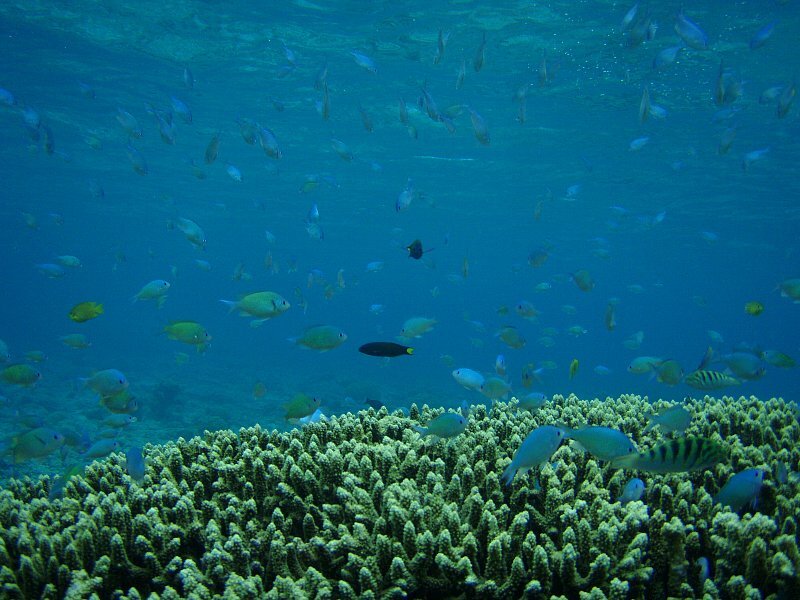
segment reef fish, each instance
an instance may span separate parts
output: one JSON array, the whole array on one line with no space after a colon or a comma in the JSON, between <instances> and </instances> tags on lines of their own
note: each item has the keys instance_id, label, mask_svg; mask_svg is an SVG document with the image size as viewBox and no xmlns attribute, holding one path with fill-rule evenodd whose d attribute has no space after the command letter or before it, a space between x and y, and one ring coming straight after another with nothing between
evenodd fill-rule
<instances>
[{"instance_id":1,"label":"reef fish","mask_svg":"<svg viewBox=\"0 0 800 600\"><path fill-rule=\"evenodd\" d=\"M721 462L726 459L727 453L724 447L717 443L705 438L693 437L689 436L672 440L658 445L647 451L618 457L611 461L611 467L616 468L627 468L656 473L669 473L686 472L705 469Z\"/></svg>"},{"instance_id":2,"label":"reef fish","mask_svg":"<svg viewBox=\"0 0 800 600\"><path fill-rule=\"evenodd\" d=\"M416 426L413 428L423 436L433 436L439 438L448 438L456 436L463 432L467 426L467 419L462 415L458 413L449 412L437 416L429 422L427 427L422 427Z\"/></svg>"},{"instance_id":3,"label":"reef fish","mask_svg":"<svg viewBox=\"0 0 800 600\"><path fill-rule=\"evenodd\" d=\"M322 401L318 398L309 396L302 393L298 393L293 398L283 405L285 411L285 419L290 421L303 418L313 414L319 407Z\"/></svg>"},{"instance_id":4,"label":"reef fish","mask_svg":"<svg viewBox=\"0 0 800 600\"><path fill-rule=\"evenodd\" d=\"M136 481L141 481L144 477L146 468L146 464L142 448L137 446L128 449L125 453L125 467L128 474Z\"/></svg>"},{"instance_id":5,"label":"reef fish","mask_svg":"<svg viewBox=\"0 0 800 600\"><path fill-rule=\"evenodd\" d=\"M212 338L206 329L198 323L191 321L178 321L169 323L163 330L169 339L195 346L198 352L204 352L207 348Z\"/></svg>"},{"instance_id":6,"label":"reef fish","mask_svg":"<svg viewBox=\"0 0 800 600\"><path fill-rule=\"evenodd\" d=\"M255 320L251 321L251 326L256 327L260 325L267 320L279 316L288 310L291 306L289 302L278 293L269 291L262 291L249 294L244 296L237 301L225 300L219 300L230 307L230 311L238 310L240 316L248 316L255 317Z\"/></svg>"},{"instance_id":7,"label":"reef fish","mask_svg":"<svg viewBox=\"0 0 800 600\"><path fill-rule=\"evenodd\" d=\"M725 373L716 371L702 370L696 370L686 376L684 382L692 387L702 390L713 390L739 384L739 380Z\"/></svg>"},{"instance_id":8,"label":"reef fish","mask_svg":"<svg viewBox=\"0 0 800 600\"><path fill-rule=\"evenodd\" d=\"M636 452L636 446L622 431L603 426L585 426L577 429L573 429L559 424L560 429L564 431L564 436L577 442L576 446L585 450L600 460L609 461L615 458Z\"/></svg>"},{"instance_id":9,"label":"reef fish","mask_svg":"<svg viewBox=\"0 0 800 600\"><path fill-rule=\"evenodd\" d=\"M31 459L45 457L64 445L65 439L63 435L47 427L39 427L12 438L8 452L10 453L15 464Z\"/></svg>"},{"instance_id":10,"label":"reef fish","mask_svg":"<svg viewBox=\"0 0 800 600\"><path fill-rule=\"evenodd\" d=\"M729 506L735 512L739 512L749 504L754 508L763 483L765 472L761 469L748 469L732 476L719 492L714 498L714 502Z\"/></svg>"},{"instance_id":11,"label":"reef fish","mask_svg":"<svg viewBox=\"0 0 800 600\"><path fill-rule=\"evenodd\" d=\"M69 334L59 338L60 341L65 345L75 349L82 349L87 348L92 345L88 340L84 334Z\"/></svg>"},{"instance_id":12,"label":"reef fish","mask_svg":"<svg viewBox=\"0 0 800 600\"><path fill-rule=\"evenodd\" d=\"M103 304L89 301L80 303L72 307L68 314L69 317L72 321L80 323L93 319L97 317L104 312Z\"/></svg>"},{"instance_id":13,"label":"reef fish","mask_svg":"<svg viewBox=\"0 0 800 600\"><path fill-rule=\"evenodd\" d=\"M631 478L626 484L617 500L619 502L624 505L629 502L640 500L644 493L645 489L645 485L641 479L637 478Z\"/></svg>"},{"instance_id":14,"label":"reef fish","mask_svg":"<svg viewBox=\"0 0 800 600\"><path fill-rule=\"evenodd\" d=\"M383 357L394 357L414 354L413 353L414 348L391 342L372 342L361 345L359 348L359 352L372 356Z\"/></svg>"},{"instance_id":15,"label":"reef fish","mask_svg":"<svg viewBox=\"0 0 800 600\"><path fill-rule=\"evenodd\" d=\"M658 413L649 415L649 422L644 431L648 431L657 425L661 430L664 434L675 432L682 434L689 425L692 419L692 414L685 408L679 404L677 404L661 410Z\"/></svg>"},{"instance_id":16,"label":"reef fish","mask_svg":"<svg viewBox=\"0 0 800 600\"><path fill-rule=\"evenodd\" d=\"M329 325L318 325L307 328L300 337L289 339L299 345L311 349L323 352L336 348L347 340L347 334L337 327Z\"/></svg>"},{"instance_id":17,"label":"reef fish","mask_svg":"<svg viewBox=\"0 0 800 600\"><path fill-rule=\"evenodd\" d=\"M0 380L8 384L23 386L30 386L36 383L41 377L40 372L27 364L13 364L0 371Z\"/></svg>"},{"instance_id":18,"label":"reef fish","mask_svg":"<svg viewBox=\"0 0 800 600\"><path fill-rule=\"evenodd\" d=\"M537 467L548 461L559 447L564 437L564 431L558 427L546 425L535 429L525 438L508 466L504 471L501 477L505 485L511 485L517 473L524 475L529 469Z\"/></svg>"},{"instance_id":19,"label":"reef fish","mask_svg":"<svg viewBox=\"0 0 800 600\"><path fill-rule=\"evenodd\" d=\"M471 369L465 368L461 368L451 371L454 378L459 384L468 389L479 390L484 383L485 379L483 375L480 373Z\"/></svg>"},{"instance_id":20,"label":"reef fish","mask_svg":"<svg viewBox=\"0 0 800 600\"><path fill-rule=\"evenodd\" d=\"M125 375L120 371L116 369L106 369L94 373L91 377L81 379L85 386L90 388L102 398L116 395L126 390L129 384Z\"/></svg>"},{"instance_id":21,"label":"reef fish","mask_svg":"<svg viewBox=\"0 0 800 600\"><path fill-rule=\"evenodd\" d=\"M161 279L157 279L149 282L142 287L132 299L133 303L139 300L155 300L159 308L162 307L166 299L166 294L172 285L168 281Z\"/></svg>"}]
</instances>

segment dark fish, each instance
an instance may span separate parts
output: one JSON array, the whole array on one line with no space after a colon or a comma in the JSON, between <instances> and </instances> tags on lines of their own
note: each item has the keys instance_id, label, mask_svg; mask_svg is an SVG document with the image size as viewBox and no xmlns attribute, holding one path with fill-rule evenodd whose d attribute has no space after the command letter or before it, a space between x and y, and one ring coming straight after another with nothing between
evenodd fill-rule
<instances>
[{"instance_id":1,"label":"dark fish","mask_svg":"<svg viewBox=\"0 0 800 600\"><path fill-rule=\"evenodd\" d=\"M677 15L674 27L675 31L688 46L697 50L708 50L708 37L704 31L697 24L692 21L681 11Z\"/></svg>"},{"instance_id":2,"label":"dark fish","mask_svg":"<svg viewBox=\"0 0 800 600\"><path fill-rule=\"evenodd\" d=\"M377 400L370 398L365 398L364 403L366 404L377 411L382 407L386 405L385 404L378 400Z\"/></svg>"},{"instance_id":3,"label":"dark fish","mask_svg":"<svg viewBox=\"0 0 800 600\"><path fill-rule=\"evenodd\" d=\"M749 43L750 50L755 50L763 46L772 34L778 21L774 21L762 27L751 39Z\"/></svg>"},{"instance_id":4,"label":"dark fish","mask_svg":"<svg viewBox=\"0 0 800 600\"><path fill-rule=\"evenodd\" d=\"M657 473L676 473L703 470L719 463L727 458L727 453L724 447L708 439L690 436L674 439L658 445L646 452L630 454L613 459L611 463L613 468L628 468Z\"/></svg>"},{"instance_id":5,"label":"dark fish","mask_svg":"<svg viewBox=\"0 0 800 600\"><path fill-rule=\"evenodd\" d=\"M369 342L359 347L359 352L367 355L381 357L394 357L413 354L413 348L391 342Z\"/></svg>"},{"instance_id":6,"label":"dark fish","mask_svg":"<svg viewBox=\"0 0 800 600\"><path fill-rule=\"evenodd\" d=\"M220 139L219 136L219 132L213 136L206 149L204 157L206 164L212 164L216 160L218 153Z\"/></svg>"},{"instance_id":7,"label":"dark fish","mask_svg":"<svg viewBox=\"0 0 800 600\"><path fill-rule=\"evenodd\" d=\"M419 260L425 252L423 249L422 242L418 239L413 241L410 245L406 247L410 257L416 260ZM433 249L429 249L428 252L429 252Z\"/></svg>"}]
</instances>

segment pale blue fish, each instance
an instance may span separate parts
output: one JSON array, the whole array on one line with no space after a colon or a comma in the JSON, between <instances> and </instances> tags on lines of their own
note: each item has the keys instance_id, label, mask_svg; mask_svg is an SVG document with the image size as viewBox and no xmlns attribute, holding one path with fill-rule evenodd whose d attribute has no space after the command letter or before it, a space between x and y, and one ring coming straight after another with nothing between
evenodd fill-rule
<instances>
[{"instance_id":1,"label":"pale blue fish","mask_svg":"<svg viewBox=\"0 0 800 600\"><path fill-rule=\"evenodd\" d=\"M763 482L765 471L761 469L754 468L745 470L732 476L714 498L714 502L729 506L735 512L739 512L749 504L754 510Z\"/></svg>"},{"instance_id":2,"label":"pale blue fish","mask_svg":"<svg viewBox=\"0 0 800 600\"><path fill-rule=\"evenodd\" d=\"M90 446L82 455L85 458L93 459L94 458L101 458L107 456L116 451L122 446L118 439L101 439Z\"/></svg>"},{"instance_id":3,"label":"pale blue fish","mask_svg":"<svg viewBox=\"0 0 800 600\"><path fill-rule=\"evenodd\" d=\"M145 474L146 464L142 447L135 446L128 449L125 453L125 467L127 472L134 480L139 481L143 479Z\"/></svg>"},{"instance_id":4,"label":"pale blue fish","mask_svg":"<svg viewBox=\"0 0 800 600\"><path fill-rule=\"evenodd\" d=\"M669 47L662 50L657 54L653 61L653 69L659 69L668 66L675 62L680 51L684 49L683 45Z\"/></svg>"},{"instance_id":5,"label":"pale blue fish","mask_svg":"<svg viewBox=\"0 0 800 600\"><path fill-rule=\"evenodd\" d=\"M461 368L451 371L454 378L459 384L468 389L479 390L485 381L484 376L478 372L467 368Z\"/></svg>"},{"instance_id":6,"label":"pale blue fish","mask_svg":"<svg viewBox=\"0 0 800 600\"><path fill-rule=\"evenodd\" d=\"M677 16L674 27L675 31L688 46L697 50L704 50L708 49L708 36L699 26L688 18L681 9Z\"/></svg>"},{"instance_id":7,"label":"pale blue fish","mask_svg":"<svg viewBox=\"0 0 800 600\"><path fill-rule=\"evenodd\" d=\"M718 357L731 371L737 377L741 379L751 380L758 379L764 375L765 371L764 365L760 357L749 352L734 352Z\"/></svg>"},{"instance_id":8,"label":"pale blue fish","mask_svg":"<svg viewBox=\"0 0 800 600\"><path fill-rule=\"evenodd\" d=\"M758 30L750 40L749 44L750 50L755 50L763 46L771 36L778 21L774 21L762 27Z\"/></svg>"},{"instance_id":9,"label":"pale blue fish","mask_svg":"<svg viewBox=\"0 0 800 600\"><path fill-rule=\"evenodd\" d=\"M660 410L658 413L648 415L649 422L643 431L647 432L656 426L660 427L663 434L675 432L682 434L690 424L693 417L691 412L679 404L677 404Z\"/></svg>"},{"instance_id":10,"label":"pale blue fish","mask_svg":"<svg viewBox=\"0 0 800 600\"><path fill-rule=\"evenodd\" d=\"M523 441L509 465L504 471L501 478L505 485L511 485L517 473L523 475L532 468L538 467L549 460L558 448L564 438L564 431L558 427L547 425L534 429Z\"/></svg>"},{"instance_id":11,"label":"pale blue fish","mask_svg":"<svg viewBox=\"0 0 800 600\"><path fill-rule=\"evenodd\" d=\"M547 402L548 398L546 394L539 392L531 392L520 398L517 398L518 402L518 408L524 410L533 411L543 407Z\"/></svg>"},{"instance_id":12,"label":"pale blue fish","mask_svg":"<svg viewBox=\"0 0 800 600\"><path fill-rule=\"evenodd\" d=\"M609 461L615 458L636 452L636 446L623 432L609 427L601 426L586 426L576 429L569 428L563 425L558 425L566 438L574 440L579 448L585 450L600 460Z\"/></svg>"},{"instance_id":13,"label":"pale blue fish","mask_svg":"<svg viewBox=\"0 0 800 600\"><path fill-rule=\"evenodd\" d=\"M80 379L84 384L103 398L118 394L126 389L129 384L127 379L123 373L116 369L106 369L94 373L91 377Z\"/></svg>"},{"instance_id":14,"label":"pale blue fish","mask_svg":"<svg viewBox=\"0 0 800 600\"><path fill-rule=\"evenodd\" d=\"M424 436L433 436L437 438L448 438L456 436L463 432L467 426L467 420L462 414L449 412L437 416L429 422L427 427L414 426L415 430Z\"/></svg>"},{"instance_id":15,"label":"pale blue fish","mask_svg":"<svg viewBox=\"0 0 800 600\"><path fill-rule=\"evenodd\" d=\"M373 74L377 74L377 67L374 61L369 57L359 52L355 51L351 51L350 54L353 58L356 64L366 70Z\"/></svg>"},{"instance_id":16,"label":"pale blue fish","mask_svg":"<svg viewBox=\"0 0 800 600\"><path fill-rule=\"evenodd\" d=\"M645 484L640 478L631 478L626 484L617 500L619 502L624 505L625 504L632 501L636 501L641 499L645 490Z\"/></svg>"},{"instance_id":17,"label":"pale blue fish","mask_svg":"<svg viewBox=\"0 0 800 600\"><path fill-rule=\"evenodd\" d=\"M35 268L43 275L49 278L54 279L63 277L66 273L63 267L59 265L51 263L41 263L35 265Z\"/></svg>"}]
</instances>

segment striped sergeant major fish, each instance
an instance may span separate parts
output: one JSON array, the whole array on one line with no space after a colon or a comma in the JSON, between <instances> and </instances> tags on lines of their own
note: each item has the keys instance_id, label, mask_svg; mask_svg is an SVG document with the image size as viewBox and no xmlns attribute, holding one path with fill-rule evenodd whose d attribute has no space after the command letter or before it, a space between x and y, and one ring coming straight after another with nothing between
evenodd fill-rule
<instances>
[{"instance_id":1,"label":"striped sergeant major fish","mask_svg":"<svg viewBox=\"0 0 800 600\"><path fill-rule=\"evenodd\" d=\"M688 436L667 441L641 453L633 453L615 458L611 462L612 468L628 468L657 473L673 473L703 470L721 462L727 458L727 450L721 445L705 438Z\"/></svg>"},{"instance_id":2,"label":"striped sergeant major fish","mask_svg":"<svg viewBox=\"0 0 800 600\"><path fill-rule=\"evenodd\" d=\"M723 372L699 369L692 372L685 377L684 382L692 387L702 390L713 390L722 388L741 383L739 379L733 377Z\"/></svg>"}]
</instances>

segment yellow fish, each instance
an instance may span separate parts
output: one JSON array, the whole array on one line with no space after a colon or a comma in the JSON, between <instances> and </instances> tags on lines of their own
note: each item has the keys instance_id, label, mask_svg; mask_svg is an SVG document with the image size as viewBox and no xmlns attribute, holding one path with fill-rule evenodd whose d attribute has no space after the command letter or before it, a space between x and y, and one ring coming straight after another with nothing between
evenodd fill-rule
<instances>
[{"instance_id":1,"label":"yellow fish","mask_svg":"<svg viewBox=\"0 0 800 600\"><path fill-rule=\"evenodd\" d=\"M205 351L212 338L206 329L198 323L190 321L173 322L163 328L169 339L196 346L198 352Z\"/></svg>"},{"instance_id":2,"label":"yellow fish","mask_svg":"<svg viewBox=\"0 0 800 600\"><path fill-rule=\"evenodd\" d=\"M744 309L746 313L752 316L758 316L763 312L764 308L763 304L757 301L750 301L745 304Z\"/></svg>"},{"instance_id":3,"label":"yellow fish","mask_svg":"<svg viewBox=\"0 0 800 600\"><path fill-rule=\"evenodd\" d=\"M41 373L28 364L15 364L7 367L0 372L0 380L8 384L24 386L30 386L34 384L41 378Z\"/></svg>"},{"instance_id":4,"label":"yellow fish","mask_svg":"<svg viewBox=\"0 0 800 600\"><path fill-rule=\"evenodd\" d=\"M570 364L569 369L569 376L570 380L574 378L574 377L577 373L579 365L579 363L578 359L573 359Z\"/></svg>"},{"instance_id":5,"label":"yellow fish","mask_svg":"<svg viewBox=\"0 0 800 600\"><path fill-rule=\"evenodd\" d=\"M81 323L96 318L105 311L101 303L87 301L75 305L68 313L69 318L75 322Z\"/></svg>"}]
</instances>

